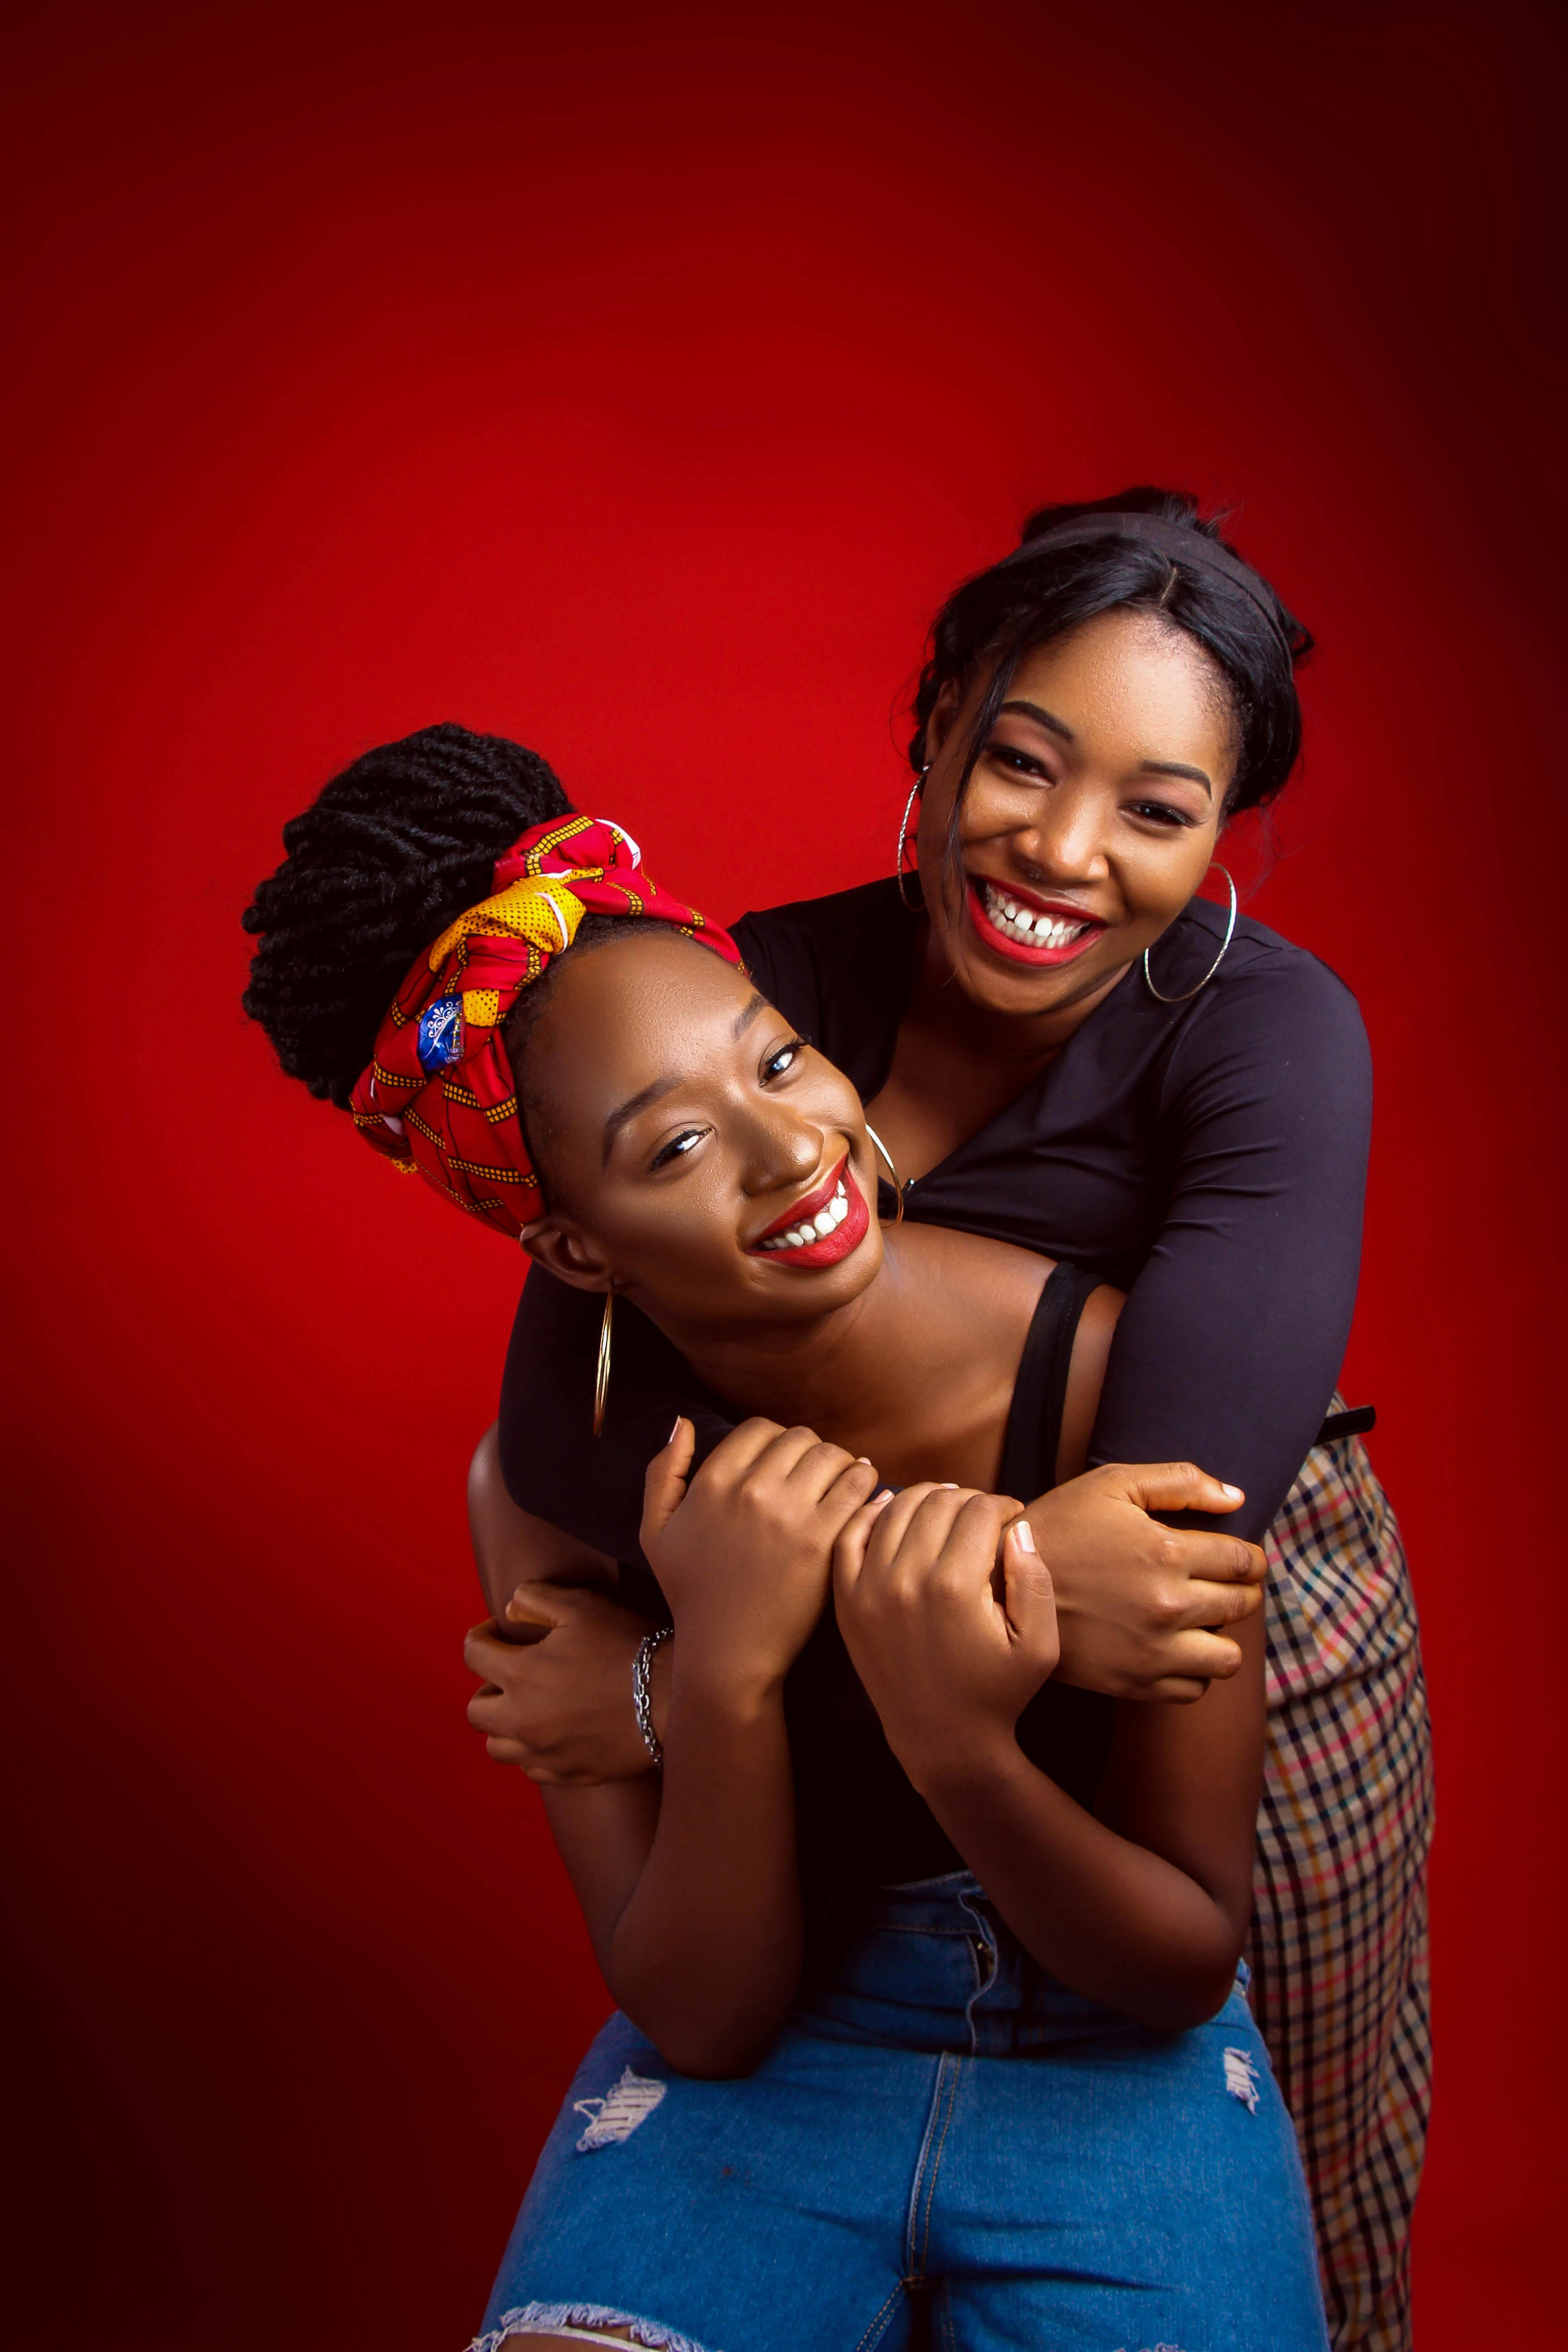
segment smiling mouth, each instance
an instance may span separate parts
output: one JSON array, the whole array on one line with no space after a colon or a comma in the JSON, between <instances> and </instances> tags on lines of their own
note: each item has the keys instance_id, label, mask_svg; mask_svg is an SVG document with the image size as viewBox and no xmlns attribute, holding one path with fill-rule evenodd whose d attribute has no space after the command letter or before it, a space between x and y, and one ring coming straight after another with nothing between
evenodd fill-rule
<instances>
[{"instance_id":1,"label":"smiling mouth","mask_svg":"<svg viewBox=\"0 0 1568 2352\"><path fill-rule=\"evenodd\" d=\"M1107 927L1098 919L1068 910L1047 908L984 877L967 876L967 897L973 927L984 945L1014 961L1052 965L1065 962L1091 946Z\"/></svg>"},{"instance_id":2,"label":"smiling mouth","mask_svg":"<svg viewBox=\"0 0 1568 2352\"><path fill-rule=\"evenodd\" d=\"M869 1227L869 1213L851 1173L847 1154L824 1182L796 1202L791 1210L749 1246L747 1255L766 1256L804 1271L838 1263L860 1244Z\"/></svg>"}]
</instances>

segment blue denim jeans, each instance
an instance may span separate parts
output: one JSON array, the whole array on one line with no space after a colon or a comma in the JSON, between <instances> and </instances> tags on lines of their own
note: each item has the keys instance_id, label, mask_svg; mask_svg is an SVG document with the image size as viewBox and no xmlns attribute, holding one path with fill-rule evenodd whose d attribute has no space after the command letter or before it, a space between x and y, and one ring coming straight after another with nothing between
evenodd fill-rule
<instances>
[{"instance_id":1,"label":"blue denim jeans","mask_svg":"<svg viewBox=\"0 0 1568 2352\"><path fill-rule=\"evenodd\" d=\"M903 2352L922 2303L948 2352L1324 2352L1326 2341L1308 2204L1292 2129L1240 1986L1211 2023L1179 2034L1154 2032L1070 1992L1044 1975L999 1920L972 1875L963 1874L885 1892L793 2014L757 2072L741 2081L699 2081L676 2074L626 2018L614 2016L590 2049L537 2167L476 2344L492 2352L508 2337L620 2325L640 2344L691 2352Z\"/></svg>"}]
</instances>

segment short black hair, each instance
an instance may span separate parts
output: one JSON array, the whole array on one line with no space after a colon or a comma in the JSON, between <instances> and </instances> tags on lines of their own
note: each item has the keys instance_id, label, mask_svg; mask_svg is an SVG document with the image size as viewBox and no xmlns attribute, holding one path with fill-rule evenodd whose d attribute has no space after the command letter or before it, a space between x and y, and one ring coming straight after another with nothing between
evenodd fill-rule
<instances>
[{"instance_id":1,"label":"short black hair","mask_svg":"<svg viewBox=\"0 0 1568 2352\"><path fill-rule=\"evenodd\" d=\"M313 1095L347 1109L354 1085L370 1062L377 1032L400 985L417 958L458 916L488 895L497 858L530 827L573 813L572 803L553 771L541 756L508 740L443 722L365 752L324 786L310 806L283 827L284 862L258 889L241 921L259 940L242 1005L268 1034L285 1072L301 1080Z\"/></svg>"},{"instance_id":2,"label":"short black hair","mask_svg":"<svg viewBox=\"0 0 1568 2352\"><path fill-rule=\"evenodd\" d=\"M967 747L960 795L998 713L1019 659L1101 614L1121 610L1156 614L1202 646L1226 680L1237 730L1237 764L1224 806L1226 816L1270 801L1284 788L1300 753L1302 722L1294 674L1311 650L1313 638L1250 565L1268 617L1242 585L1205 564L1184 562L1143 541L1107 536L1104 540L1043 545L1033 558L1017 553L960 584L937 614L913 706L910 761L918 772L928 760L925 732L940 695L951 685L964 694L986 666L994 672ZM1019 549L1060 524L1117 512L1153 516L1202 534L1235 555L1216 519L1204 520L1195 499L1184 493L1142 486L1096 500L1039 508L1026 519Z\"/></svg>"}]
</instances>

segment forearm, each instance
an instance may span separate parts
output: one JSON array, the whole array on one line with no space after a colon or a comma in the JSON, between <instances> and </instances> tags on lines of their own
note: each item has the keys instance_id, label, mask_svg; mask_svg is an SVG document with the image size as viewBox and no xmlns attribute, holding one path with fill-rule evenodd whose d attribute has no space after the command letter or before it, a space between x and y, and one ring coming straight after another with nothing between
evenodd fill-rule
<instances>
[{"instance_id":1,"label":"forearm","mask_svg":"<svg viewBox=\"0 0 1568 2352\"><path fill-rule=\"evenodd\" d=\"M1048 1973L1079 1993L1163 2031L1184 2030L1216 2013L1227 1995L1247 1925L1185 1871L1119 1834L1072 1801L1008 1739L990 1751L920 1769L915 1785L1014 1934Z\"/></svg>"},{"instance_id":2,"label":"forearm","mask_svg":"<svg viewBox=\"0 0 1568 2352\"><path fill-rule=\"evenodd\" d=\"M682 2073L725 2076L747 2072L760 2060L789 2008L800 1976L802 1928L790 1756L780 1689L740 1696L695 1670L684 1675L678 1665L672 1678L658 1829L646 1867L607 1943L602 1963L616 2000Z\"/></svg>"}]
</instances>

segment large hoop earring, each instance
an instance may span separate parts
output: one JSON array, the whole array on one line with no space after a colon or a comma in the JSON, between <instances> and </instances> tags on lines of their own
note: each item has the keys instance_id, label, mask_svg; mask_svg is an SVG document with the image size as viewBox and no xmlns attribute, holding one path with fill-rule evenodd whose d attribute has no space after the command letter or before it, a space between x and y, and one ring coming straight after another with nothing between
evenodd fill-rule
<instances>
[{"instance_id":1,"label":"large hoop earring","mask_svg":"<svg viewBox=\"0 0 1568 2352\"><path fill-rule=\"evenodd\" d=\"M905 1208L904 1196L895 1164L883 1141L868 1122L866 1126L866 1132L889 1171L897 1202L895 1218L891 1221L895 1226L903 1221Z\"/></svg>"},{"instance_id":2,"label":"large hoop earring","mask_svg":"<svg viewBox=\"0 0 1568 2352\"><path fill-rule=\"evenodd\" d=\"M1151 993L1162 1003L1172 1004L1187 1001L1202 990L1215 974L1232 940L1237 916L1237 895L1234 880L1227 868L1219 866L1218 870L1225 876L1229 890L1229 912L1225 936L1218 952L1209 969L1194 987L1176 995L1165 995L1156 988L1151 976L1148 949L1143 953L1143 976Z\"/></svg>"},{"instance_id":3,"label":"large hoop earring","mask_svg":"<svg viewBox=\"0 0 1568 2352\"><path fill-rule=\"evenodd\" d=\"M914 902L909 899L906 885L908 875L905 866L905 856L910 835L910 816L917 798L921 794L931 766L929 761L921 770L907 799L900 821L895 859L895 872L901 901L910 912L923 912L923 897L918 890Z\"/></svg>"},{"instance_id":4,"label":"large hoop earring","mask_svg":"<svg viewBox=\"0 0 1568 2352\"><path fill-rule=\"evenodd\" d=\"M596 1438L602 1435L611 1370L615 1291L613 1286L606 1294L599 1339L595 1375L593 1417L593 1434Z\"/></svg>"}]
</instances>

